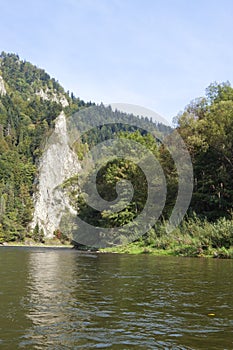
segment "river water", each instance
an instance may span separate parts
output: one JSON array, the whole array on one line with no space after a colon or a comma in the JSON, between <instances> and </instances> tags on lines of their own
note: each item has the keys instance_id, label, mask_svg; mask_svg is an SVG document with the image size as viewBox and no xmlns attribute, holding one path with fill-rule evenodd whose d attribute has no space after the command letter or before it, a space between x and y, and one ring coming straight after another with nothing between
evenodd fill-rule
<instances>
[{"instance_id":1,"label":"river water","mask_svg":"<svg viewBox=\"0 0 233 350\"><path fill-rule=\"evenodd\" d=\"M2 247L0 251L0 350L31 349L144 349L233 349L233 260L157 257L146 255L137 256L110 254L80 253L71 249L46 248Z\"/></svg>"}]
</instances>

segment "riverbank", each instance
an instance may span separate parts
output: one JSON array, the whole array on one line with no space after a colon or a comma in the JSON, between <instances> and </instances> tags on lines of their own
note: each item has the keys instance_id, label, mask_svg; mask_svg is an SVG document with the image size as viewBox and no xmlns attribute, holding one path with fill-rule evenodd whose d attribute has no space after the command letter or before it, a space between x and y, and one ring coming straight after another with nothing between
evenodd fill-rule
<instances>
[{"instance_id":1,"label":"riverbank","mask_svg":"<svg viewBox=\"0 0 233 350\"><path fill-rule=\"evenodd\" d=\"M138 243L131 243L125 246L122 246L100 249L100 252L105 253L129 254L135 255L138 254L146 254L158 256L175 256L186 257L207 258L229 259L233 259L233 248L227 249L222 247L222 248L203 250L191 245L181 246L177 246L176 248L160 249L154 248L150 246L144 246L137 242Z\"/></svg>"},{"instance_id":2,"label":"riverbank","mask_svg":"<svg viewBox=\"0 0 233 350\"><path fill-rule=\"evenodd\" d=\"M213 223L194 217L195 218L185 220L169 234L166 229L166 223L157 223L154 228L150 230L136 241L124 245L101 249L95 249L71 242L57 239L59 238L46 239L42 242L35 242L32 238L27 238L23 241L17 242L3 242L1 246L14 246L68 248L74 248L81 251L94 251L100 253L136 254L148 254L160 256L206 257L233 259L233 220L228 220L223 218Z\"/></svg>"},{"instance_id":3,"label":"riverbank","mask_svg":"<svg viewBox=\"0 0 233 350\"><path fill-rule=\"evenodd\" d=\"M175 228L172 232L168 233L166 229L166 223L159 223L145 235L134 242L126 245L103 249L100 251L107 252L137 254L170 255L169 256L202 257L225 258L233 258L233 219L229 220L222 218L213 223L194 217L183 221L179 226Z\"/></svg>"},{"instance_id":4,"label":"riverbank","mask_svg":"<svg viewBox=\"0 0 233 350\"><path fill-rule=\"evenodd\" d=\"M82 249L75 249L81 252L90 251L97 253L102 253L127 254L136 255L147 254L157 256L176 256L185 257L210 258L229 259L233 259L233 248L228 249L224 248L213 249L205 250L196 249L195 246L188 245L184 246L180 246L175 249L159 249L148 246L143 245L139 242L134 242L124 246L110 247L106 248L102 248L98 250ZM37 243L29 244L22 242L7 242L9 243L0 244L0 248L3 247L17 247L40 248L61 248L74 249L74 244L59 244Z\"/></svg>"},{"instance_id":5,"label":"riverbank","mask_svg":"<svg viewBox=\"0 0 233 350\"><path fill-rule=\"evenodd\" d=\"M47 240L46 239L43 243L41 242L35 242L35 241L31 239L32 240L18 241L4 242L0 244L0 247L36 247L55 248L73 248L73 245L70 243L69 242L63 243L56 239L52 240L51 239Z\"/></svg>"}]
</instances>

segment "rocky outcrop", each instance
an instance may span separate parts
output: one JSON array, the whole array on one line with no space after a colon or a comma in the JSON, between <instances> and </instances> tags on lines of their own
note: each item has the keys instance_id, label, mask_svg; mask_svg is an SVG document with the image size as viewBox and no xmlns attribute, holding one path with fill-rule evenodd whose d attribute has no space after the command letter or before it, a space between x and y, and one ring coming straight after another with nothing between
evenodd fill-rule
<instances>
[{"instance_id":1,"label":"rocky outcrop","mask_svg":"<svg viewBox=\"0 0 233 350\"><path fill-rule=\"evenodd\" d=\"M0 96L2 96L6 94L6 91L3 78L0 76Z\"/></svg>"},{"instance_id":2,"label":"rocky outcrop","mask_svg":"<svg viewBox=\"0 0 233 350\"><path fill-rule=\"evenodd\" d=\"M74 215L74 211L70 205L68 199L65 197L61 186L65 180L76 174L80 171L80 164L76 155L69 147L65 114L62 112L57 118L55 122L55 129L53 133L50 137L47 143L44 151L39 163L37 185L38 188L34 196L34 205L35 207L32 228L38 223L40 230L42 228L46 237L52 237L55 230L59 228L60 221L64 213L68 210Z\"/></svg>"},{"instance_id":3,"label":"rocky outcrop","mask_svg":"<svg viewBox=\"0 0 233 350\"><path fill-rule=\"evenodd\" d=\"M49 91L49 89L46 89L45 91L42 89L39 90L41 91L37 91L36 94L44 100L49 100L54 102L59 103L61 104L63 108L68 106L69 104L65 96L61 94L58 94L54 92Z\"/></svg>"}]
</instances>

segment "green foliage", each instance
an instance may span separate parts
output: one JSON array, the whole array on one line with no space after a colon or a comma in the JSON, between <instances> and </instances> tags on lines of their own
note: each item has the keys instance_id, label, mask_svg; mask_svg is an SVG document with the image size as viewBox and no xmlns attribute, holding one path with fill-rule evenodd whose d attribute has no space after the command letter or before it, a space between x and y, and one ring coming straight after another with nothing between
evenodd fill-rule
<instances>
[{"instance_id":1,"label":"green foliage","mask_svg":"<svg viewBox=\"0 0 233 350\"><path fill-rule=\"evenodd\" d=\"M17 54L7 54L3 52L0 56L0 73L3 78L7 93L8 94L0 96L0 242L16 240L23 240L25 235L29 229L29 224L32 218L33 208L33 203L32 196L35 189L34 181L36 174L36 162L42 151L42 145L50 133L54 125L54 121L61 111L62 107L60 103L53 100L52 98L47 100L41 98L38 94L39 90L47 91L47 96L64 96L69 102L71 99L64 91L58 82L53 79L43 70L27 62L20 60ZM79 104L86 105L79 100L73 97L72 104L72 108L78 110ZM39 241L43 240L43 232L34 232L34 238Z\"/></svg>"},{"instance_id":2,"label":"green foliage","mask_svg":"<svg viewBox=\"0 0 233 350\"><path fill-rule=\"evenodd\" d=\"M233 207L233 129L233 90L229 82L220 84L215 83L210 85L206 91L206 97L192 103L188 106L183 114L178 118L178 129L180 133L187 145L192 158L194 170L194 191L190 209L201 215L211 220L215 220L221 217L226 217L230 218Z\"/></svg>"},{"instance_id":3,"label":"green foliage","mask_svg":"<svg viewBox=\"0 0 233 350\"><path fill-rule=\"evenodd\" d=\"M51 90L59 92L64 93L64 90L61 86L55 79L51 79L49 75L44 70L37 67L28 62L20 60L19 56L15 54L10 54L2 52L0 57L1 69L2 75L4 80L7 84L10 90L17 90L20 94L26 98L29 94L33 94L42 88L48 88Z\"/></svg>"},{"instance_id":4,"label":"green foliage","mask_svg":"<svg viewBox=\"0 0 233 350\"><path fill-rule=\"evenodd\" d=\"M32 236L31 236L35 242L40 243L44 243L44 233L43 229L39 229L39 227L38 223L37 223L32 233Z\"/></svg>"},{"instance_id":5,"label":"green foliage","mask_svg":"<svg viewBox=\"0 0 233 350\"><path fill-rule=\"evenodd\" d=\"M32 197L35 190L36 164L42 153L42 146L54 127L54 121L62 109L69 115L77 111L84 113L78 128L82 133L87 123L94 128L83 134L81 142L76 142L73 146L81 161L89 150L100 142L116 136L141 143L158 159L164 171L167 184L167 196L165 208L162 214L164 220L168 219L176 200L178 179L175 165L168 150L159 140L165 135L169 135L172 129L160 123L155 123L147 118L140 118L117 111L112 111L110 107L96 106L90 102L86 103L63 89L60 84L42 69L22 60L16 54L7 54L3 52L0 56L0 73L3 78L7 93L0 96L0 242L16 240L23 240L28 233L33 211L33 202ZM233 90L229 82L220 84L214 82L206 90L206 96L192 101L177 118L177 128L189 149L194 169L194 191L189 211L190 216L195 212L201 220L196 217L185 221L170 235L166 234L162 220L146 234L144 238L136 243L138 248L145 246L163 250L175 249L175 240L180 244L176 249L177 254L197 256L215 250L218 256L223 256L232 249L233 223L232 225L233 196ZM88 207L78 188L79 179L75 177L68 180L63 188L69 195L80 216L91 224L102 227L120 227L133 221L143 209L147 198L147 184L145 176L139 167L132 162L117 158L105 165L99 172L97 178L97 187L100 194L105 200L112 201L117 197L116 185L119 180L129 180L134 188L134 194L131 202L124 206L128 191L127 186L121 188L124 195L118 205L125 208L116 212L109 210L99 212ZM36 241L43 241L43 234L37 226L32 234ZM69 105L63 109L60 98L66 98ZM118 120L122 121L113 125L112 120ZM96 122L103 125L95 129ZM151 135L145 130L151 130ZM42 98L44 93L47 98Z\"/></svg>"},{"instance_id":6,"label":"green foliage","mask_svg":"<svg viewBox=\"0 0 233 350\"><path fill-rule=\"evenodd\" d=\"M171 250L177 255L190 256L199 256L211 254L218 254L219 250L223 249L229 250L233 245L233 220L227 220L224 218L218 219L215 223L211 223L206 220L201 220L195 216L192 218L188 218L181 223L172 233L168 234L166 231L166 223L159 223L144 236L142 240L142 245L152 247L156 249Z\"/></svg>"},{"instance_id":7,"label":"green foliage","mask_svg":"<svg viewBox=\"0 0 233 350\"><path fill-rule=\"evenodd\" d=\"M199 257L210 256L216 258L233 258L233 220L219 219L215 223L211 223L206 220L201 220L195 216L192 218L187 218L171 233L166 233L166 222L159 222L142 237L138 240L125 246L122 246L115 248L106 249L106 251L114 251L122 253L130 253L134 254L145 253L164 255L173 255L189 257Z\"/></svg>"},{"instance_id":8,"label":"green foliage","mask_svg":"<svg viewBox=\"0 0 233 350\"><path fill-rule=\"evenodd\" d=\"M143 127L147 128L155 124L147 118L138 118L117 111L113 112L110 107L96 106L91 103L86 103L72 94L66 93L59 83L49 76L44 70L37 67L28 62L20 60L19 56L2 52L0 58L1 74L8 94L0 96L0 236L2 241L24 239L24 235L29 235L29 224L32 218L33 208L32 196L36 188L34 184L36 175L36 163L42 152L43 144L54 126L54 121L62 109L59 98L66 98L69 104L64 110L68 115L91 106L89 113L83 114L83 121L79 124L80 131L87 122L96 124L96 122L106 124L83 135L82 142L77 142L73 146L81 161L89 148L101 141L107 139L120 132L124 131L135 132L138 128L126 125L128 120L132 124L140 124L142 128L141 132L133 136L137 142L143 143L152 148L152 152L157 152L157 146L153 139L143 131ZM109 165L109 169L104 169L99 179L99 188L106 196L106 188L112 198L115 193L115 185L118 178L118 170L122 173L121 179L131 179L137 188L133 203L116 216L106 212L102 213L91 213L93 223L98 221L107 226L123 224L133 219L142 208L145 201L145 194L142 190L145 186L145 180L140 170L132 164L126 164L122 161L116 161ZM71 179L65 189L73 199L73 203L79 194L71 182L77 179ZM37 242L43 239L43 235L37 227L32 234ZM161 129L165 133L169 133L172 129L161 124L157 124L157 129ZM82 207L82 196L79 201L84 216L90 214L90 208ZM117 120L120 116L126 123L108 124L111 119ZM129 137L125 134L120 137ZM53 100L55 95L57 99Z\"/></svg>"},{"instance_id":9,"label":"green foliage","mask_svg":"<svg viewBox=\"0 0 233 350\"><path fill-rule=\"evenodd\" d=\"M85 109L80 112L78 116L78 129L83 132L82 137L82 142L87 144L90 148L101 142L109 139L114 137L121 132L127 132L132 133L139 130L142 136L148 134L148 130L158 138L163 138L163 136L172 133L172 128L163 124L154 122L146 117L137 117L132 114L128 114L121 112L117 110L113 111L110 106L106 107L102 104L96 106L94 105L90 108ZM93 128L87 132L85 132L87 123L91 127L93 124ZM94 125L100 125L97 127Z\"/></svg>"},{"instance_id":10,"label":"green foliage","mask_svg":"<svg viewBox=\"0 0 233 350\"><path fill-rule=\"evenodd\" d=\"M129 181L133 188L133 197L129 204L128 201L129 189L126 182L121 185L121 198L114 207L110 205L109 210L98 211L87 205L85 198L85 193L76 192L81 182L77 182L77 178L71 179L64 184L65 189L70 198L70 202L77 211L80 218L92 225L99 227L109 228L120 227L122 234L122 240L125 234L124 225L132 223L144 209L148 193L148 186L162 186L155 177L152 183L148 184L142 169L135 163L129 160L120 158L116 158L107 162L99 171L96 179L97 189L99 194L105 201L114 201L118 196L116 189L117 183L123 180ZM149 151L158 159L164 157L163 161L166 163L167 159L164 155L165 149L160 154L160 145L154 136L147 133L142 134L140 129L134 132L119 132L117 135L119 141L119 145L125 153L129 140L129 145L131 152L135 152L135 156L140 158L138 151L132 149L132 141L142 145L146 151L142 156L147 156ZM164 216L170 208L171 204L168 199L168 205L165 207ZM89 177L84 176L84 184L89 182ZM135 225L133 233L137 237ZM148 170L151 164L147 164ZM172 170L168 175L168 181ZM169 167L173 169L173 164ZM174 200L170 193L170 198ZM123 143L121 139L125 140Z\"/></svg>"}]
</instances>

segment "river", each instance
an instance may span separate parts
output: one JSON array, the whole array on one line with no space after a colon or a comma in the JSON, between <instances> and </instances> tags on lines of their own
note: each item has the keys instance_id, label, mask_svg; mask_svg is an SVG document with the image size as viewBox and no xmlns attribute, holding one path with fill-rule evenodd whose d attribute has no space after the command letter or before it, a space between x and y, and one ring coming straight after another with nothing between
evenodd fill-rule
<instances>
[{"instance_id":1,"label":"river","mask_svg":"<svg viewBox=\"0 0 233 350\"><path fill-rule=\"evenodd\" d=\"M233 292L232 288L233 276L233 260L158 257L147 255L128 255L85 253L66 248L46 248L0 247L0 350L31 349L137 349L217 349L233 349Z\"/></svg>"}]
</instances>

